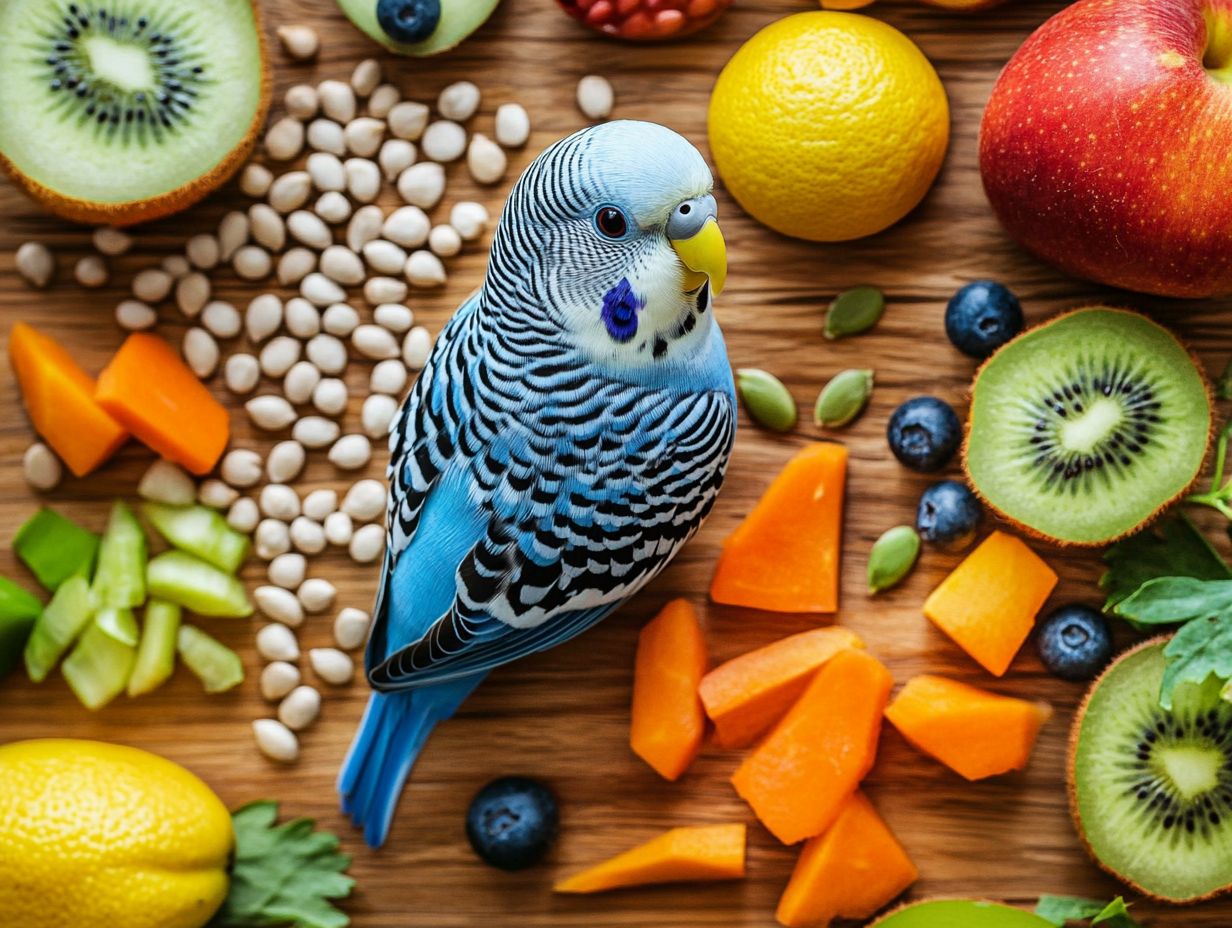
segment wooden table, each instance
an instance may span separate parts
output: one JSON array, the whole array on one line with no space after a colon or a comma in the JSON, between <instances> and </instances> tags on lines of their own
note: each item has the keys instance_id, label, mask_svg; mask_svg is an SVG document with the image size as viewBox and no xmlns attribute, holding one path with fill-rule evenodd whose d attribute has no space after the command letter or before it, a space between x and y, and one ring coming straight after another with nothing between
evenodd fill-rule
<instances>
[{"instance_id":1,"label":"wooden table","mask_svg":"<svg viewBox=\"0 0 1232 928\"><path fill-rule=\"evenodd\" d=\"M750 830L749 879L726 885L638 890L600 898L564 898L549 893L552 880L675 824L753 820L726 781L738 758L709 749L678 785L665 784L627 749L628 702L636 629L671 596L687 596L703 611L714 662L827 620L716 607L704 595L719 545L793 450L819 435L805 416L792 436L774 437L743 420L726 489L708 524L670 569L616 616L581 640L500 671L433 738L414 774L386 850L369 852L336 810L333 780L366 697L364 685L326 693L322 719L305 737L299 765L276 768L255 752L248 723L269 710L258 697L251 623L202 622L243 654L250 678L235 692L208 699L185 670L153 697L118 702L93 716L79 707L58 676L39 688L15 675L0 685L0 741L53 735L108 739L145 747L189 765L233 805L263 797L281 798L286 815L311 815L344 835L359 888L348 906L357 928L484 926L767 926L796 855L756 826ZM980 276L1002 280L1021 296L1031 321L1099 298L1148 309L1175 323L1216 373L1232 348L1225 303L1178 304L1101 290L1063 276L1024 255L1004 237L986 205L975 166L978 122L990 85L1012 51L1060 2L1022 2L972 15L952 15L904 0L871 9L909 34L937 65L953 104L953 143L940 180L922 206L888 233L842 246L818 246L783 239L752 222L721 192L721 216L731 255L730 284L719 306L733 365L767 367L787 381L805 413L828 376L854 364L874 367L878 385L868 413L842 435L852 452L844 547L842 623L858 632L901 682L919 671L939 672L1014 695L1046 699L1056 708L1027 772L970 785L908 747L888 725L867 790L923 871L912 894L1001 898L1029 907L1041 892L1111 896L1120 891L1082 853L1066 810L1063 765L1070 720L1083 688L1048 677L1028 646L1003 680L992 680L922 617L921 601L958 558L929 551L905 585L872 601L863 591L867 549L882 529L913 520L916 499L930 479L906 471L888 454L883 431L891 409L911 395L934 392L962 408L974 364L947 345L941 323L944 304L957 285ZM811 5L778 0L738 4L714 27L688 42L661 46L613 45L578 27L546 0L506 0L489 24L451 56L420 61L379 57L408 97L429 102L451 80L473 78L485 92L477 129L489 132L495 105L515 99L528 107L535 129L531 145L513 159L510 180L541 147L584 123L573 102L576 79L595 70L610 76L617 90L617 115L663 121L704 146L706 102L715 74L741 42L766 23ZM0 306L6 324L21 318L47 328L96 371L121 339L111 314L136 270L173 251L243 200L233 186L181 216L140 229L135 252L115 262L110 286L90 293L71 283L71 261L89 251L85 232L41 213L8 186L0 187ZM476 789L493 776L516 772L545 778L562 798L563 833L546 866L513 876L479 864L463 837L464 810ZM274 53L278 86L348 75L355 62L378 51L325 0L265 0L268 27L299 20L316 26L325 42L319 62L303 66ZM19 460L31 437L6 364L0 371L0 511L6 540L39 501L22 482ZM151 455L132 444L95 477L67 483L44 500L99 529L111 497L129 495ZM835 344L821 338L821 310L838 290L867 281L886 290L890 307L874 334ZM472 248L450 263L451 277L443 293L412 296L416 316L435 330L481 278L487 255ZM1098 602L1099 559L1092 554L1042 551L1064 578L1053 601ZM60 259L59 281L47 294L30 291L13 272L12 251L30 237L52 244ZM339 585L341 605L368 606L376 574L329 552L309 568ZM1179 911L1143 904L1152 925L1214 928L1232 923L1232 902ZM455 166L446 203L480 194L495 210L508 187L478 193ZM346 482L317 454L307 470L307 485L344 487ZM243 306L256 290L220 273L215 291ZM235 445L263 450L270 444L237 413ZM330 641L329 620L316 618L302 632L306 646ZM0 572L27 582L5 544ZM167 306L161 331L176 339L183 328ZM366 383L367 365L350 365L353 392ZM264 574L255 561L244 573L255 584Z\"/></svg>"}]
</instances>

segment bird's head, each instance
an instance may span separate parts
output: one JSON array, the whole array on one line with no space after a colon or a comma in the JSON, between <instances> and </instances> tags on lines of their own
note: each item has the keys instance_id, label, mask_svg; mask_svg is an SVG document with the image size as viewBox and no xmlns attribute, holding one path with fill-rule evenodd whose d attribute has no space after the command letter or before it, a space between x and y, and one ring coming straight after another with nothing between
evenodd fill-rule
<instances>
[{"instance_id":1,"label":"bird's head","mask_svg":"<svg viewBox=\"0 0 1232 928\"><path fill-rule=\"evenodd\" d=\"M722 290L726 274L726 250L717 222L712 175L698 150L679 134L653 123L617 120L583 130L552 145L535 160L513 188L496 235L485 289L494 311L516 314L518 322L545 336L565 340L599 363L619 368L647 367L687 355L710 332L713 297Z\"/></svg>"}]
</instances>

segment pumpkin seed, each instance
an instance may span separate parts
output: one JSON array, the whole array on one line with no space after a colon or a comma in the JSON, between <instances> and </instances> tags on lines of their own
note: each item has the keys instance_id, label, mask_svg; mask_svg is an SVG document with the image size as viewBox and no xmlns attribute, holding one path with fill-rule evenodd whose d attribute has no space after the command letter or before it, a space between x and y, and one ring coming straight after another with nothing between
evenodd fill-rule
<instances>
[{"instance_id":1,"label":"pumpkin seed","mask_svg":"<svg viewBox=\"0 0 1232 928\"><path fill-rule=\"evenodd\" d=\"M776 431L787 432L795 426L798 414L795 401L786 387L777 377L761 369L744 368L736 371L737 388L750 416L759 424Z\"/></svg>"},{"instance_id":2,"label":"pumpkin seed","mask_svg":"<svg viewBox=\"0 0 1232 928\"><path fill-rule=\"evenodd\" d=\"M829 339L837 339L862 333L873 327L881 317L885 308L885 297L877 288L870 286L859 286L840 293L831 304L826 314L823 334Z\"/></svg>"},{"instance_id":3,"label":"pumpkin seed","mask_svg":"<svg viewBox=\"0 0 1232 928\"><path fill-rule=\"evenodd\" d=\"M853 421L865 408L873 389L873 371L869 369L847 369L834 376L820 392L815 405L814 414L815 423L819 426L830 428L839 428Z\"/></svg>"},{"instance_id":4,"label":"pumpkin seed","mask_svg":"<svg viewBox=\"0 0 1232 928\"><path fill-rule=\"evenodd\" d=\"M919 554L921 543L919 535L912 526L900 525L885 531L874 544L870 552L867 571L869 590L872 594L891 588L901 581L911 571Z\"/></svg>"}]
</instances>

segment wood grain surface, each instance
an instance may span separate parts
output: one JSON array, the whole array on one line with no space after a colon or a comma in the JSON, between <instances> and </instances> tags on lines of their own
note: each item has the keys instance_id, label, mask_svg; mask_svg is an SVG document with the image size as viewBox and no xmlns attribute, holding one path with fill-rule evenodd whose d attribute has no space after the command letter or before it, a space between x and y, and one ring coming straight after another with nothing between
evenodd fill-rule
<instances>
[{"instance_id":1,"label":"wood grain surface","mask_svg":"<svg viewBox=\"0 0 1232 928\"><path fill-rule=\"evenodd\" d=\"M0 685L0 741L53 735L105 739L146 747L190 766L232 805L263 797L281 799L286 815L310 815L343 834L359 887L347 908L358 928L636 926L767 926L797 853L751 827L748 880L724 885L636 890L606 897L566 898L550 894L552 880L677 824L754 820L727 782L738 756L709 749L678 784L665 784L626 748L630 676L637 628L671 596L687 596L703 613L714 662L830 619L766 614L712 605L704 595L719 545L795 449L818 436L807 415L819 387L840 368L873 366L878 384L869 411L841 436L851 449L840 622L858 632L901 682L920 671L939 672L1010 694L1048 700L1057 709L1026 772L972 785L917 753L887 726L867 791L921 868L911 898L936 895L1002 898L1026 906L1043 892L1110 896L1119 891L1082 853L1066 809L1063 766L1067 734L1082 688L1047 676L1028 645L1002 680L992 680L921 616L921 602L958 558L929 551L905 585L874 600L863 592L867 549L885 527L913 520L917 497L930 480L900 468L887 451L883 430L890 411L908 396L934 392L962 408L974 364L947 344L941 325L944 304L957 285L980 276L1000 279L1020 293L1031 321L1100 298L1145 309L1176 325L1215 373L1232 349L1227 303L1178 304L1105 291L1061 275L1020 252L1003 236L987 206L976 170L976 137L983 104L999 70L1021 41L1062 3L1017 1L990 11L960 16L897 0L870 9L914 38L940 70L953 108L953 142L940 180L920 208L882 235L845 245L821 246L786 240L753 223L720 191L721 217L731 256L729 286L718 306L734 366L764 366L786 380L805 413L793 435L774 437L742 420L727 486L707 526L657 582L586 638L497 672L431 740L407 790L387 849L371 853L337 811L333 780L367 695L363 684L327 690L321 722L303 736L303 759L293 768L276 768L255 752L248 723L269 711L256 692L255 622L201 621L242 653L250 677L236 692L208 699L185 670L153 697L118 702L93 716L78 706L58 675L41 687L16 674ZM733 51L762 25L811 5L793 0L740 1L715 27L686 42L659 46L612 44L575 25L549 0L506 0L489 23L452 55L421 61L377 57L406 96L428 102L453 79L474 79L485 94L474 128L489 133L496 105L517 100L530 110L535 134L499 189L476 191L460 166L451 168L447 203L477 195L497 209L513 177L542 146L584 123L573 102L576 80L592 70L606 74L617 88L617 116L660 120L705 147L705 111L712 80ZM86 292L71 282L71 263L89 251L86 231L45 215L8 185L0 187L0 329L25 318L67 342L89 370L98 370L122 338L111 316L137 270L182 247L187 235L213 229L223 212L243 202L234 184L186 214L141 228L134 252L114 261L110 285ZM476 860L463 837L464 812L473 793L491 777L524 773L548 780L563 801L563 833L546 866L514 876L488 869ZM278 86L348 75L355 62L378 51L325 0L264 0L269 30L284 22L311 22L322 34L323 54L310 66L274 54ZM32 438L7 365L0 365L0 572L28 581L6 545L12 532L39 501L22 482L19 457ZM132 443L96 476L63 486L43 500L100 529L111 497L129 495L151 455ZM864 337L832 344L821 337L821 309L840 290L865 281L885 288L890 306L878 329ZM438 294L411 296L415 315L435 331L484 274L485 250L473 247L451 262L449 284ZM1099 559L1093 554L1040 550L1064 578L1052 602L1098 602ZM340 587L339 605L368 606L376 574L331 551L312 561L309 574L328 577ZM59 280L46 294L27 289L13 272L13 249L28 238L46 241L59 255ZM1143 904L1138 909L1152 926L1214 928L1232 923L1232 902L1181 910ZM214 275L217 296L243 305L259 290L224 273ZM346 486L344 477L314 453L304 486ZM369 365L352 362L349 422L355 427ZM234 445L265 451L272 439L252 432L237 406ZM330 621L314 617L301 632L307 647L330 642ZM177 340L183 324L167 305L160 331ZM264 573L255 561L244 572L254 584ZM384 454L368 470L382 474Z\"/></svg>"}]
</instances>

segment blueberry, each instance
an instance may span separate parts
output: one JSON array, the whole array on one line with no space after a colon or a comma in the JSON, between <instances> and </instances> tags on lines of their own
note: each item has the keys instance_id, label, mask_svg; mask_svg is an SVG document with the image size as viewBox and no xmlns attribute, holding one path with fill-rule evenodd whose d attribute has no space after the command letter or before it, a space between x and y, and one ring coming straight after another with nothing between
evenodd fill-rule
<instances>
[{"instance_id":1,"label":"blueberry","mask_svg":"<svg viewBox=\"0 0 1232 928\"><path fill-rule=\"evenodd\" d=\"M1077 682L1091 679L1104 668L1112 657L1113 645L1107 620L1096 610L1082 604L1071 604L1060 607L1048 615L1039 625L1036 632L1036 643L1040 658L1048 671L1063 679Z\"/></svg>"},{"instance_id":2,"label":"blueberry","mask_svg":"<svg viewBox=\"0 0 1232 928\"><path fill-rule=\"evenodd\" d=\"M945 327L948 338L963 353L978 359L986 358L1021 331L1024 321L1020 302L1008 288L994 281L980 280L966 285L959 289L948 303L945 316Z\"/></svg>"},{"instance_id":3,"label":"blueberry","mask_svg":"<svg viewBox=\"0 0 1232 928\"><path fill-rule=\"evenodd\" d=\"M394 41L404 43L415 43L425 40L436 30L441 18L440 0L378 0L376 7L376 16L381 29Z\"/></svg>"},{"instance_id":4,"label":"blueberry","mask_svg":"<svg viewBox=\"0 0 1232 928\"><path fill-rule=\"evenodd\" d=\"M557 836L559 824L558 806L553 793L544 785L528 778L511 776L494 780L482 788L473 799L467 813L466 829L468 838L476 854L491 866L512 871L530 867L542 859Z\"/></svg>"},{"instance_id":5,"label":"blueberry","mask_svg":"<svg viewBox=\"0 0 1232 928\"><path fill-rule=\"evenodd\" d=\"M946 550L956 550L966 547L973 538L981 515L980 503L975 495L965 484L952 480L946 480L931 485L922 494L917 511L916 526L922 538Z\"/></svg>"},{"instance_id":6,"label":"blueberry","mask_svg":"<svg viewBox=\"0 0 1232 928\"><path fill-rule=\"evenodd\" d=\"M898 407L889 420L887 435L891 450L901 463L914 470L928 472L939 470L950 461L961 440L961 426L957 415L948 404L933 396L921 396L909 400Z\"/></svg>"}]
</instances>

